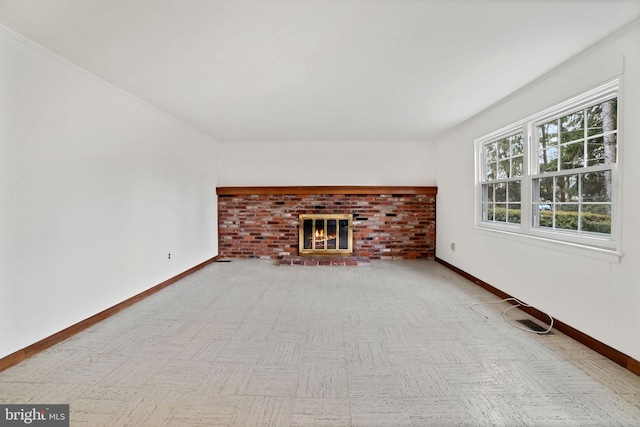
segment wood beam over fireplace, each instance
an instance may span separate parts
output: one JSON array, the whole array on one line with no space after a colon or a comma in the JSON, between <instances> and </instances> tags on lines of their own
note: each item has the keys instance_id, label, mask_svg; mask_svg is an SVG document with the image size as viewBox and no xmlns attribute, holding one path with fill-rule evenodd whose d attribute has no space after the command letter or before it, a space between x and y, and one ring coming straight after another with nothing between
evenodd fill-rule
<instances>
[{"instance_id":1,"label":"wood beam over fireplace","mask_svg":"<svg viewBox=\"0 0 640 427\"><path fill-rule=\"evenodd\" d=\"M418 194L433 195L437 194L437 187L431 186L277 186L259 187L217 187L216 191L218 195L234 195L267 194L291 194L295 195L304 194L360 194L364 195L381 194Z\"/></svg>"}]
</instances>

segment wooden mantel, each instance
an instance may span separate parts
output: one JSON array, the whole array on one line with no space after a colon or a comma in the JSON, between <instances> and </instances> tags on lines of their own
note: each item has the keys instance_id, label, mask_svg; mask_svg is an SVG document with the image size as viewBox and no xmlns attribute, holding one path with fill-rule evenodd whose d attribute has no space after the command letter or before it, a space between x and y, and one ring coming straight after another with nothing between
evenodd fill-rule
<instances>
[{"instance_id":1,"label":"wooden mantel","mask_svg":"<svg viewBox=\"0 0 640 427\"><path fill-rule=\"evenodd\" d=\"M217 187L216 191L218 195L245 195L268 194L289 194L293 195L308 194L355 194L359 195L380 194L420 194L433 195L437 194L437 187L431 186L277 186L275 187Z\"/></svg>"}]
</instances>

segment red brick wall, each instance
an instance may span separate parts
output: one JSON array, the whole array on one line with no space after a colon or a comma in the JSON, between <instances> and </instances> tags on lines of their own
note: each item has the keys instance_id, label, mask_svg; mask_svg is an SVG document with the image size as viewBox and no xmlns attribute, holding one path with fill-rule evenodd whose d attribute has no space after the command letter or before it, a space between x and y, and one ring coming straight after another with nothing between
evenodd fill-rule
<instances>
[{"instance_id":1,"label":"red brick wall","mask_svg":"<svg viewBox=\"0 0 640 427\"><path fill-rule=\"evenodd\" d=\"M219 254L224 257L247 257L277 258L283 254L298 255L298 215L303 214L353 214L353 255L369 257L375 259L404 259L435 258L435 194L381 194L377 195L361 194L312 194L308 195L292 194L253 194L249 195L219 195Z\"/></svg>"}]
</instances>

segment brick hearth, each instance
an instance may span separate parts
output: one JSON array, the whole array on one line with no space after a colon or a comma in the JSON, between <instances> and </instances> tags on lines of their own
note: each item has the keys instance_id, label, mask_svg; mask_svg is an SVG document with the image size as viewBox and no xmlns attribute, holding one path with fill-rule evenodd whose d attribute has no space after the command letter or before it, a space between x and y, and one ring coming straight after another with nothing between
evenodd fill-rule
<instances>
[{"instance_id":1,"label":"brick hearth","mask_svg":"<svg viewBox=\"0 0 640 427\"><path fill-rule=\"evenodd\" d=\"M435 215L436 187L242 187L236 188L222 187L218 189L219 235L219 252L222 257L243 257L277 258L288 255L298 256L298 218L299 214L342 213L353 214L353 239L354 251L352 255L374 259L404 259L433 258L435 249Z\"/></svg>"},{"instance_id":2,"label":"brick hearth","mask_svg":"<svg viewBox=\"0 0 640 427\"><path fill-rule=\"evenodd\" d=\"M346 257L333 255L331 256L288 256L282 257L279 261L279 265L284 266L370 266L371 262L369 258L363 257Z\"/></svg>"}]
</instances>

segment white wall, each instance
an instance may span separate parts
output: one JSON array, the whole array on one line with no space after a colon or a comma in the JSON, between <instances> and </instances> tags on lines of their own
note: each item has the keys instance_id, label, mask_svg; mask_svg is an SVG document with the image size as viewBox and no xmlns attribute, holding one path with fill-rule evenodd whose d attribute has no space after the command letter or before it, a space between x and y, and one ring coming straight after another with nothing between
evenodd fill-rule
<instances>
[{"instance_id":1,"label":"white wall","mask_svg":"<svg viewBox=\"0 0 640 427\"><path fill-rule=\"evenodd\" d=\"M640 181L640 68L640 22L599 44L437 140L438 227L437 240L437 256L504 291L548 312L561 321L635 358L640 361L640 241L638 215L640 208L640 195L637 186ZM510 238L474 229L474 139L605 82L624 64L624 74L620 100L621 124L620 165L622 172L622 236L620 250L625 254L618 263L616 258L598 256L588 251L572 250L558 245L537 243L525 238ZM449 249L452 242L456 242L456 251Z\"/></svg>"},{"instance_id":2,"label":"white wall","mask_svg":"<svg viewBox=\"0 0 640 427\"><path fill-rule=\"evenodd\" d=\"M0 358L5 356L101 311L217 255L216 194L219 150L217 142L138 101L33 45L0 26Z\"/></svg>"},{"instance_id":3,"label":"white wall","mask_svg":"<svg viewBox=\"0 0 640 427\"><path fill-rule=\"evenodd\" d=\"M238 143L221 143L221 186L322 186L326 185L411 186L435 186L435 145L427 142L363 141L346 141L342 142L293 143L287 142Z\"/></svg>"}]
</instances>

